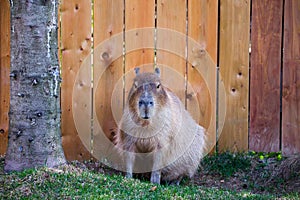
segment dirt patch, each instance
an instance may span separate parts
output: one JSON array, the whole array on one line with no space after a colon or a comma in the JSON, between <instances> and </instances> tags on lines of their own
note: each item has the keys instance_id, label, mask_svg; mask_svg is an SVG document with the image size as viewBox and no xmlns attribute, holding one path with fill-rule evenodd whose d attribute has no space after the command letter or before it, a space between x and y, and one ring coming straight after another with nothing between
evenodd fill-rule
<instances>
[{"instance_id":1,"label":"dirt patch","mask_svg":"<svg viewBox=\"0 0 300 200\"><path fill-rule=\"evenodd\" d=\"M251 164L249 168L245 170L242 169L235 173L229 177L225 177L219 174L215 173L213 174L209 171L204 168L196 174L193 180L194 184L203 186L208 187L213 187L238 191L245 190L251 191L253 193L260 193L258 194L266 193L279 194L296 193L300 193L300 156L298 155L279 161L275 158L270 158L266 160L262 160L255 157L251 158Z\"/></svg>"}]
</instances>

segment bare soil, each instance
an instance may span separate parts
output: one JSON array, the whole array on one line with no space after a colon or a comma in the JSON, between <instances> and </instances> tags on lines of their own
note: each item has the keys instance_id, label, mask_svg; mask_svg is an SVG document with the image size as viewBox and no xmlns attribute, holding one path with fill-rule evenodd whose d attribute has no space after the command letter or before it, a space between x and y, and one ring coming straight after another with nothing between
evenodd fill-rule
<instances>
[{"instance_id":1,"label":"bare soil","mask_svg":"<svg viewBox=\"0 0 300 200\"><path fill-rule=\"evenodd\" d=\"M294 156L279 161L275 158L270 158L267 160L261 160L255 157L251 158L251 164L248 170L244 170L242 169L232 175L233 176L227 177L221 176L217 174L213 174L206 170L205 168L197 173L193 179L194 184L203 186L208 187L213 187L232 190L238 191L245 190L251 191L253 193L270 193L280 195L280 194L295 193L300 193L300 155Z\"/></svg>"}]
</instances>

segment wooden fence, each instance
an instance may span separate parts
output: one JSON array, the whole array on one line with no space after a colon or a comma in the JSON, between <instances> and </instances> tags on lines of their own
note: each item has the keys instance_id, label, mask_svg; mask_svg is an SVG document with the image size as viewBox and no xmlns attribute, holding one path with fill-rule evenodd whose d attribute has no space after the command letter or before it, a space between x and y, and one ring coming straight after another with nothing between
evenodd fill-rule
<instances>
[{"instance_id":1,"label":"wooden fence","mask_svg":"<svg viewBox=\"0 0 300 200\"><path fill-rule=\"evenodd\" d=\"M10 32L10 9L9 2L7 1L0 0L0 155L5 153L6 151L8 140L8 119L10 91L10 86L9 88L10 82L9 76L10 70Z\"/></svg>"},{"instance_id":2,"label":"wooden fence","mask_svg":"<svg viewBox=\"0 0 300 200\"><path fill-rule=\"evenodd\" d=\"M183 0L76 0L72 1L62 0L60 7L60 49L62 72L62 140L67 160L82 160L90 157L90 151L94 155L103 149L102 144L111 139L115 131L128 90L134 67L141 66L144 71L153 70L154 64L162 68L162 79L169 83L198 122L209 130L209 141L217 145L212 150L223 151L282 151L286 156L300 151L300 0L271 0ZM8 134L9 70L9 1L1 0L0 8L1 34L0 50L1 54L1 82L0 150L0 154L5 154ZM170 76L177 77L173 82Z\"/></svg>"}]
</instances>

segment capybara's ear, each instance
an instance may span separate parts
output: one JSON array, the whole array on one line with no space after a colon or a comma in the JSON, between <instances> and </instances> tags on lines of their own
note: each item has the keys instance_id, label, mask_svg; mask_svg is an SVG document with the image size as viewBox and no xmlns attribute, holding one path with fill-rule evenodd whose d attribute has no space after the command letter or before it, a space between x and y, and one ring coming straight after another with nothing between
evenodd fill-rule
<instances>
[{"instance_id":1,"label":"capybara's ear","mask_svg":"<svg viewBox=\"0 0 300 200\"><path fill-rule=\"evenodd\" d=\"M135 70L135 74L138 75L140 71L140 69L141 68L137 67L133 70Z\"/></svg>"},{"instance_id":2,"label":"capybara's ear","mask_svg":"<svg viewBox=\"0 0 300 200\"><path fill-rule=\"evenodd\" d=\"M160 70L157 66L155 69L155 73L160 77Z\"/></svg>"}]
</instances>

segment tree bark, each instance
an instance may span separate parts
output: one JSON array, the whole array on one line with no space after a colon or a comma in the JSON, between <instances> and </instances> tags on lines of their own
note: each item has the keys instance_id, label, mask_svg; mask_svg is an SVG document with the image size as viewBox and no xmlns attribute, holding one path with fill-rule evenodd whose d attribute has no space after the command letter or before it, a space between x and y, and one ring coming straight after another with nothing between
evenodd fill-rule
<instances>
[{"instance_id":1,"label":"tree bark","mask_svg":"<svg viewBox=\"0 0 300 200\"><path fill-rule=\"evenodd\" d=\"M57 21L57 12L58 0L11 0L11 94L9 120L10 118L9 139L7 153L5 160L5 171L19 171L24 169L43 166L54 167L65 163L65 159L61 143L60 118L60 71L58 62Z\"/></svg>"}]
</instances>

